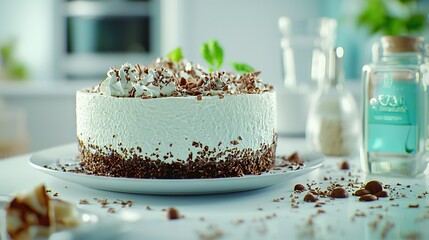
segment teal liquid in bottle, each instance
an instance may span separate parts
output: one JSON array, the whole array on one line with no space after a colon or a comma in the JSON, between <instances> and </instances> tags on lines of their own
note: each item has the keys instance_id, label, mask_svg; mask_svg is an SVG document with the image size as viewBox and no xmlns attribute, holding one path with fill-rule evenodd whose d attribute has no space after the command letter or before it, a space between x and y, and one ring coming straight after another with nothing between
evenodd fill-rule
<instances>
[{"instance_id":1,"label":"teal liquid in bottle","mask_svg":"<svg viewBox=\"0 0 429 240\"><path fill-rule=\"evenodd\" d=\"M402 37L382 37L375 59L375 63L364 66L363 71L363 135L361 147L361 153L362 165L367 172L378 174L410 176L415 176L425 171L427 163L425 159L425 128L426 124L425 111L425 86L423 82L423 73L421 68L423 53L422 49L423 39L418 37Z\"/></svg>"}]
</instances>

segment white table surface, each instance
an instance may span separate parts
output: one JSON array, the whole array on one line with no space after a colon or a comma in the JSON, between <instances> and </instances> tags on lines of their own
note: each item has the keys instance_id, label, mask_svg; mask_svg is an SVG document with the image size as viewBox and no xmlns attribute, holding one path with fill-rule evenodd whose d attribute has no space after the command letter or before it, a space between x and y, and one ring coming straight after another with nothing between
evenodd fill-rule
<instances>
[{"instance_id":1,"label":"white table surface","mask_svg":"<svg viewBox=\"0 0 429 240\"><path fill-rule=\"evenodd\" d=\"M97 213L106 225L93 227L94 231L81 233L79 239L154 239L344 239L429 239L429 195L422 194L429 189L429 177L411 178L398 178L374 176L362 173L358 157L338 158L327 158L324 166L310 173L286 182L282 182L267 188L239 193L193 196L161 196L118 193L92 189L58 179L33 169L27 162L31 154L0 160L0 195L11 195L22 190L33 188L36 184L43 183L54 193L58 193L58 198L73 202L81 209ZM364 182L375 179L385 184L391 184L399 196L391 194L394 199L385 198L372 202L359 202L357 197L350 195L345 199L320 198L318 202L326 202L322 207L316 208L314 203L303 202L304 193L298 194L293 192L294 185L298 183L306 184L313 181L324 190L332 180L347 184L349 179ZM280 138L278 149L283 153L290 153L296 150L306 152L305 141L301 138ZM185 217L178 220L167 220L164 208L175 207ZM115 213L110 213L93 198L107 199L110 207L115 208ZM351 166L350 170L339 170L338 163L346 158ZM125 208L113 203L117 199L126 201L131 200L134 205ZM78 204L81 199L88 199L90 204L86 205ZM409 204L419 204L419 208L410 208ZM65 239L66 235L55 235L59 239ZM291 205L299 205L296 209Z\"/></svg>"}]
</instances>

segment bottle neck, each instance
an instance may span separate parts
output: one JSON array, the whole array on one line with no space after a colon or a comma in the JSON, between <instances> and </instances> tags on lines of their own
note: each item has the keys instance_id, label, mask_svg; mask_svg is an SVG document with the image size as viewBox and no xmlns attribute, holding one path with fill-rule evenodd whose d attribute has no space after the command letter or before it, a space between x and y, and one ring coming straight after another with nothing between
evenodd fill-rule
<instances>
[{"instance_id":1,"label":"bottle neck","mask_svg":"<svg viewBox=\"0 0 429 240\"><path fill-rule=\"evenodd\" d=\"M390 64L419 64L423 63L423 59L422 54L415 52L407 52L405 53L387 53L379 58L379 62L381 63Z\"/></svg>"},{"instance_id":2,"label":"bottle neck","mask_svg":"<svg viewBox=\"0 0 429 240\"><path fill-rule=\"evenodd\" d=\"M344 73L342 64L342 60L344 52L343 48L339 47L338 48L330 49L327 55L327 61L325 75L320 87L323 91L327 91L334 88L338 89L342 88L342 86L344 79Z\"/></svg>"}]
</instances>

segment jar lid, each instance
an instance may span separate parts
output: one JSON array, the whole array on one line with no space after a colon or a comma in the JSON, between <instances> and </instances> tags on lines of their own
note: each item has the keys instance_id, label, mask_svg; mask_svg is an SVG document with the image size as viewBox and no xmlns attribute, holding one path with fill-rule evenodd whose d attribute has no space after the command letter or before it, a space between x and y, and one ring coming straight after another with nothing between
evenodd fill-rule
<instances>
[{"instance_id":1,"label":"jar lid","mask_svg":"<svg viewBox=\"0 0 429 240\"><path fill-rule=\"evenodd\" d=\"M424 41L424 38L419 36L383 36L381 39L381 44L384 52L398 53L399 52L421 52L422 50L422 45Z\"/></svg>"}]
</instances>

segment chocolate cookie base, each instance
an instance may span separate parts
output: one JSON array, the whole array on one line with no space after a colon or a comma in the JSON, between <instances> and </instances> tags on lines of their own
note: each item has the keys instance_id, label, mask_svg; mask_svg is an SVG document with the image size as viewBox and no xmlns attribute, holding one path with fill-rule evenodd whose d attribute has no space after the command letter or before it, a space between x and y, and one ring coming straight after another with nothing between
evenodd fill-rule
<instances>
[{"instance_id":1,"label":"chocolate cookie base","mask_svg":"<svg viewBox=\"0 0 429 240\"><path fill-rule=\"evenodd\" d=\"M169 163L158 159L154 160L140 155L132 151L128 151L128 158L124 160L124 156L113 150L100 150L109 148L93 146L86 146L79 140L79 152L81 161L82 171L87 174L103 176L133 178L166 179L218 178L235 177L246 175L258 175L271 169L275 162L276 137L275 136L272 144L261 144L260 148L256 150L252 149L242 149L234 148L221 152L214 153L209 151L199 151L197 155L193 158L191 152L187 160L175 161ZM213 156L222 157L223 160L219 161Z\"/></svg>"}]
</instances>

